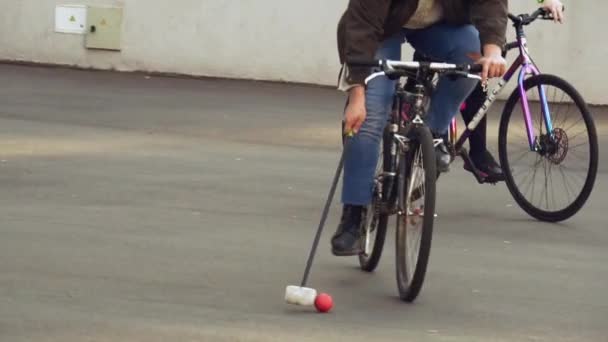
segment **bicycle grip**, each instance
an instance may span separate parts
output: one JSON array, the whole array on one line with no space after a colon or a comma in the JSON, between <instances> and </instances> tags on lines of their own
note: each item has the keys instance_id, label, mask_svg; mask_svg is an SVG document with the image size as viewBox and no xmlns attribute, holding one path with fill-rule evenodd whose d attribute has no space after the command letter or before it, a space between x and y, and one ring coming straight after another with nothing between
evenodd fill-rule
<instances>
[{"instance_id":1,"label":"bicycle grip","mask_svg":"<svg viewBox=\"0 0 608 342\"><path fill-rule=\"evenodd\" d=\"M483 70L483 65L479 64L473 64L469 66L469 68L468 72L471 73L481 73Z\"/></svg>"}]
</instances>

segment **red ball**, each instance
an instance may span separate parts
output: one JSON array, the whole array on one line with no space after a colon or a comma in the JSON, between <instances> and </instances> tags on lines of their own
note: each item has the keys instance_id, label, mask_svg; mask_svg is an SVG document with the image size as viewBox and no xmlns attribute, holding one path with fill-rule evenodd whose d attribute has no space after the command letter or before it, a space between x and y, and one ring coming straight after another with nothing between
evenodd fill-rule
<instances>
[{"instance_id":1,"label":"red ball","mask_svg":"<svg viewBox=\"0 0 608 342\"><path fill-rule=\"evenodd\" d=\"M314 304L318 312L326 313L330 311L332 309L333 305L333 300L331 296L325 293L321 293L316 296Z\"/></svg>"}]
</instances>

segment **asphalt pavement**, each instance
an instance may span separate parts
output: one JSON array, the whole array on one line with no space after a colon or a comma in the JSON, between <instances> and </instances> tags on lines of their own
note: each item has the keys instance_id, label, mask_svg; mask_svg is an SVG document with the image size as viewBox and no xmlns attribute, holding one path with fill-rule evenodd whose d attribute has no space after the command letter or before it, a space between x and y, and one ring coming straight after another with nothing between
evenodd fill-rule
<instances>
[{"instance_id":1,"label":"asphalt pavement","mask_svg":"<svg viewBox=\"0 0 608 342\"><path fill-rule=\"evenodd\" d=\"M514 202L505 185L478 185L457 160L450 173L438 183L438 210L429 270L421 295L413 305L398 301L395 278L393 228L378 270L371 275L358 270L355 258L335 258L329 252L329 239L341 212L335 201L311 276L311 285L334 296L335 308L330 314L317 314L311 309L288 306L283 300L285 285L298 284L340 151L339 122L344 97L333 89L261 82L168 78L144 75L0 65L0 277L0 341L432 341L608 341L608 231L604 213L608 196L608 151L601 146L608 141L608 109L594 107L600 141L600 167L595 188L586 206L574 218L559 224L541 223L529 217ZM490 139L494 148L498 104L491 112Z\"/></svg>"}]
</instances>

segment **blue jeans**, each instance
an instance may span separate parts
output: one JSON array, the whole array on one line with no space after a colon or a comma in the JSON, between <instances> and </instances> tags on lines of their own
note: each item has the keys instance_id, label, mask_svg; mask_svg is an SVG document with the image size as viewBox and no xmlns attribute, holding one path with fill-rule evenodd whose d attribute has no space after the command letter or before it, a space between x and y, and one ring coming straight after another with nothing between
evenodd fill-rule
<instances>
[{"instance_id":1,"label":"blue jeans","mask_svg":"<svg viewBox=\"0 0 608 342\"><path fill-rule=\"evenodd\" d=\"M369 83L366 90L366 104L367 116L359 132L345 143L344 177L342 199L343 204L360 205L368 205L371 201L374 174L378 160L379 150L382 134L387 122L395 89L395 82L385 77L377 77ZM377 59L401 60L401 46L406 40L418 51L430 57L450 63L470 63L474 61L467 55L472 54L478 55L480 50L478 31L471 25L456 26L440 23L425 29L417 30L403 29L397 34L383 41L376 55ZM458 112L461 104L474 89L478 81L464 78L453 80L441 78L431 99L430 108L425 122L435 134L443 134L447 132L451 120Z\"/></svg>"}]
</instances>

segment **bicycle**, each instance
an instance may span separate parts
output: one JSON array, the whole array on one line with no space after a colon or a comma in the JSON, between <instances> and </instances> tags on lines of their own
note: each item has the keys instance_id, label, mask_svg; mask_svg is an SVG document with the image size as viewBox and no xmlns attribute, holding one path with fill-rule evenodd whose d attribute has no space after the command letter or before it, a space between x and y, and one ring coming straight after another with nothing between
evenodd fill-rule
<instances>
[{"instance_id":1,"label":"bicycle","mask_svg":"<svg viewBox=\"0 0 608 342\"><path fill-rule=\"evenodd\" d=\"M455 119L450 126L449 144L452 156L461 156L480 184L485 182L484 174L476 169L463 145L496 100L497 96L519 68L518 86L509 97L503 110L499 127L499 157L505 176L506 185L517 204L528 214L541 221L556 222L565 220L576 214L583 206L591 194L597 173L598 161L598 146L596 128L588 107L582 97L572 85L555 75L541 74L529 54L524 27L539 19L552 20L550 13L541 8L530 14L508 15L516 31L516 41L506 44L503 50L504 58L509 50L519 49L519 56L500 80L494 89L489 91L485 102L458 139ZM549 183L553 188L552 169L557 168L563 184L566 200L562 197L555 199L555 188L549 200ZM588 164L577 163L573 168L566 166L566 157L573 156L584 162L584 158L574 150L579 147L587 148ZM543 163L544 173L544 185L536 205L534 189L536 185L537 168ZM520 182L516 179L522 172L522 158L534 156L533 171L526 172ZM568 112L573 103L581 116L575 123L569 122ZM523 125L512 116L518 102L521 104L524 121ZM538 90L539 103L530 103L527 91L531 89ZM527 139L522 135L512 137L508 134L517 134L515 127L525 129ZM575 130L573 134L568 132L582 120L585 126L583 130ZM575 171L576 179L569 182L564 171ZM586 132L587 142L576 142L576 138L581 137ZM523 142L524 144L514 151L508 146ZM553 101L548 101L549 87L553 88ZM563 94L557 101L555 96L558 89ZM511 153L517 152L522 152L514 158L509 157ZM572 188L577 185L581 186L578 192ZM565 105L567 113L561 113ZM585 173L582 183L580 176ZM550 209L551 203L556 209ZM539 113L538 118L532 113ZM586 170L579 169L586 166ZM558 200L562 200L559 207Z\"/></svg>"},{"instance_id":2,"label":"bicycle","mask_svg":"<svg viewBox=\"0 0 608 342\"><path fill-rule=\"evenodd\" d=\"M378 61L351 61L352 65L380 67L381 71L373 73L366 79L366 83L379 76L386 76L392 79L399 79L414 75L419 82L415 87L414 94L405 91L401 82L397 82L391 113L382 139L380 156L374 182L372 203L367 207L367 215L362 224L363 233L361 242L363 251L358 257L362 270L373 271L378 264L383 248L389 217L396 216L396 275L399 295L402 300L411 302L418 296L423 284L429 259L433 228L435 201L436 162L434 147L435 142L429 128L424 123L427 109L425 105L430 96L431 86L424 81L429 77L438 74L453 77L466 77L481 79L474 72L482 71L479 65L460 65L441 63L382 60ZM406 102L411 105L411 110L406 113L404 110Z\"/></svg>"},{"instance_id":3,"label":"bicycle","mask_svg":"<svg viewBox=\"0 0 608 342\"><path fill-rule=\"evenodd\" d=\"M594 123L586 103L573 86L557 76L540 73L529 54L523 28L538 19L553 19L542 8L529 15L508 15L516 30L517 40L506 45L503 52L505 56L508 51L518 47L520 54L508 71L489 94L484 104L458 139L454 120L450 128L449 143L453 157L459 155L471 167L478 182L483 183L485 178L474 166L463 145L495 100L497 96L520 67L518 86L507 100L501 119L499 133L499 154L508 189L520 207L533 217L543 221L554 222L567 219L580 210L591 193L597 172L598 154L597 134ZM433 225L436 175L434 161L424 163L414 160L412 154L418 146L425 158L435 153L430 148L432 139L429 134L419 135L425 141L421 144L402 133L404 125L418 125L423 128L423 117L430 93L434 88L433 81L437 73L450 73L457 77L475 77L469 73L478 71L478 66L458 66L450 65L451 69L440 69L443 63L423 62L403 62L379 61L385 71L370 76L387 75L397 78L407 77L411 72L415 73L412 89L398 83L390 119L383 138L381 154L374 183L373 200L367 210L368 214L362 228L362 240L363 252L359 257L360 268L371 273L377 266L383 250L389 216L397 214L397 232L396 247L397 281L401 299L410 302L416 298L422 286L429 257ZM575 199L556 211L549 211L535 206L525 197L527 190L521 191L515 179L520 172L516 170L525 154L535 155L533 166L545 165L545 190L543 194L548 208L548 184L553 165L558 165L565 187L566 195L570 197L570 185L565 176L562 165L568 154L576 156L572 149L582 146L587 147L589 157L583 185ZM512 115L517 102L521 103L524 135L518 135L524 146L524 153L517 159L509 158L509 143L518 141L509 137L509 133L516 132L512 125L519 124ZM569 124L567 113L560 112L565 106L567 111L573 103L581 115L579 120ZM424 184L415 186L412 169L423 165ZM562 97L555 102L556 89L552 102L547 99L549 85L562 91ZM531 89L538 90L538 103L530 103L526 92ZM408 218L422 229L411 231L419 235L407 234ZM569 136L566 132L582 121L585 129ZM585 132L588 141L571 146L572 141ZM541 114L538 118L532 117L532 109ZM393 67L399 65L406 69L399 72ZM410 261L406 259L408 252L414 252ZM424 206L417 207L411 205L422 201ZM556 108L552 115L549 104ZM377 66L377 63L358 63ZM535 170L531 182L537 174ZM398 176L396 185L393 179ZM567 94L570 100L564 99Z\"/></svg>"}]
</instances>

